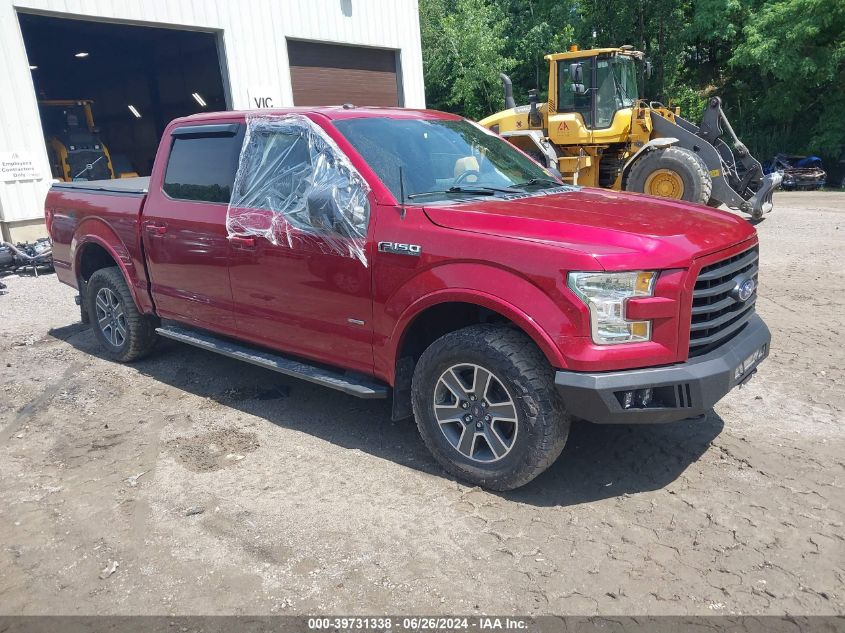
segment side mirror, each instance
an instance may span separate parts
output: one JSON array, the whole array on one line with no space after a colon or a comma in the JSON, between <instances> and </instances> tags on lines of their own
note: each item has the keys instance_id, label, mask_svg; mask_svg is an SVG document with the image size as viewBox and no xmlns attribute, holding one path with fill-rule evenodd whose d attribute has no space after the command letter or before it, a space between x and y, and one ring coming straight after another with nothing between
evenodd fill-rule
<instances>
[{"instance_id":1,"label":"side mirror","mask_svg":"<svg viewBox=\"0 0 845 633\"><path fill-rule=\"evenodd\" d=\"M309 192L306 203L311 225L316 229L321 230L338 231L343 225L343 217L340 209L330 190L323 188Z\"/></svg>"},{"instance_id":2,"label":"side mirror","mask_svg":"<svg viewBox=\"0 0 845 633\"><path fill-rule=\"evenodd\" d=\"M538 109L538 96L536 88L528 91L529 105L528 122L530 127L542 127L542 118Z\"/></svg>"},{"instance_id":3,"label":"side mirror","mask_svg":"<svg viewBox=\"0 0 845 633\"><path fill-rule=\"evenodd\" d=\"M583 70L582 63L570 63L569 73L571 80L571 89L573 93L580 95L586 94L586 88L583 82Z\"/></svg>"}]
</instances>

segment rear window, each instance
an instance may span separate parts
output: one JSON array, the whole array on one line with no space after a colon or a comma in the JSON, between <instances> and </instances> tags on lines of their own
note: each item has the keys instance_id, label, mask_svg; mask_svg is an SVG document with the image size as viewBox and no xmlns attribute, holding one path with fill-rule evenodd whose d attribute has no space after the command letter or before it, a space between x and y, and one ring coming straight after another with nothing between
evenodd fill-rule
<instances>
[{"instance_id":1,"label":"rear window","mask_svg":"<svg viewBox=\"0 0 845 633\"><path fill-rule=\"evenodd\" d=\"M243 138L243 125L239 131L236 135L221 135L197 136L173 139L163 186L165 193L172 198L184 200L229 204Z\"/></svg>"}]
</instances>

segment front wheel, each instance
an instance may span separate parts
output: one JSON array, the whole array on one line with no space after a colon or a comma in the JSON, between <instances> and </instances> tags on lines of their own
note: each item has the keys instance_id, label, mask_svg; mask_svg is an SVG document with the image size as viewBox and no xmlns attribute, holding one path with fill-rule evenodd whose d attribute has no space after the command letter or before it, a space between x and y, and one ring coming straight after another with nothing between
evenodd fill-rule
<instances>
[{"instance_id":1,"label":"front wheel","mask_svg":"<svg viewBox=\"0 0 845 633\"><path fill-rule=\"evenodd\" d=\"M546 469L560 455L567 438L570 421L554 388L553 370L542 353L524 333L508 327L488 325L477 325L447 334L433 343L421 356L413 375L413 406L418 428L426 445L444 469L461 479L493 490L509 490L526 484Z\"/></svg>"},{"instance_id":2,"label":"front wheel","mask_svg":"<svg viewBox=\"0 0 845 633\"><path fill-rule=\"evenodd\" d=\"M712 190L712 180L703 163L692 151L677 147L669 147L649 151L635 160L628 174L626 185L627 190L659 197L672 198L702 204L708 203Z\"/></svg>"}]
</instances>

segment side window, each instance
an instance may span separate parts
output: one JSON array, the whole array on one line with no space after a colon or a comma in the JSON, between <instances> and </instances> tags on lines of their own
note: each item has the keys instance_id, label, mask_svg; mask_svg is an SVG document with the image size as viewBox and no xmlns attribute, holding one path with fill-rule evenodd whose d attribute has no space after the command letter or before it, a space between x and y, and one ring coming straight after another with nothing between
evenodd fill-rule
<instances>
[{"instance_id":1,"label":"side window","mask_svg":"<svg viewBox=\"0 0 845 633\"><path fill-rule=\"evenodd\" d=\"M608 59L600 59L597 61L596 74L597 83L596 98L596 122L595 127L600 128L605 128L610 126L614 115L619 106L617 99L617 95L615 79Z\"/></svg>"},{"instance_id":2,"label":"side window","mask_svg":"<svg viewBox=\"0 0 845 633\"><path fill-rule=\"evenodd\" d=\"M198 201L227 204L230 200L243 138L242 128L236 135L224 135L181 137L173 138L163 185L164 192L172 198L183 200Z\"/></svg>"},{"instance_id":3,"label":"side window","mask_svg":"<svg viewBox=\"0 0 845 633\"><path fill-rule=\"evenodd\" d=\"M251 131L242 159L241 172L234 198L234 205L259 210L304 209L306 196L313 178L313 171L307 135L295 129L287 130L256 129Z\"/></svg>"},{"instance_id":4,"label":"side window","mask_svg":"<svg viewBox=\"0 0 845 633\"><path fill-rule=\"evenodd\" d=\"M307 117L297 114L277 115L247 114L245 136L227 213L227 230L230 235L257 235L276 245L285 243L292 248L304 243L316 244L325 251L359 259L365 266L364 241L369 219L369 186L342 151L322 128Z\"/></svg>"},{"instance_id":5,"label":"side window","mask_svg":"<svg viewBox=\"0 0 845 633\"><path fill-rule=\"evenodd\" d=\"M558 69L558 102L557 109L561 112L568 112L574 110L574 93L572 90L572 82L569 69L569 63L565 60L557 61Z\"/></svg>"}]
</instances>

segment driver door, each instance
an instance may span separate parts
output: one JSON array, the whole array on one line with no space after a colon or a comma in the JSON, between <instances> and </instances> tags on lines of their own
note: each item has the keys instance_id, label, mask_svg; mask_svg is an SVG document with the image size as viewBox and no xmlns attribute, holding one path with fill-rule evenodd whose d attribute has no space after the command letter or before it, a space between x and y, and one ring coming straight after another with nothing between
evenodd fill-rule
<instances>
[{"instance_id":1,"label":"driver door","mask_svg":"<svg viewBox=\"0 0 845 633\"><path fill-rule=\"evenodd\" d=\"M307 142L295 135L272 131L261 136L252 134L257 146L244 151L260 158L247 171L249 181L235 184L255 193L248 208L238 210L247 225L238 229L231 240L230 277L237 329L253 342L296 355L366 373L373 373L371 270L356 253L371 261L371 252L360 253L361 242L328 228L308 212L307 201L299 199L302 181L312 177L314 169L325 168L325 164L316 167ZM273 227L264 234L256 234L255 227Z\"/></svg>"},{"instance_id":2,"label":"driver door","mask_svg":"<svg viewBox=\"0 0 845 633\"><path fill-rule=\"evenodd\" d=\"M557 113L577 113L581 115L585 127L591 129L594 125L593 98L594 92L593 57L579 60L582 70L585 91L582 95L573 91L570 73L570 64L565 60L558 61L558 94Z\"/></svg>"}]
</instances>

